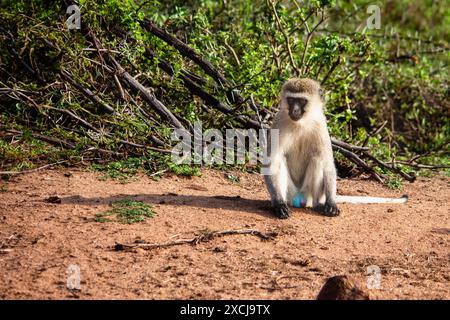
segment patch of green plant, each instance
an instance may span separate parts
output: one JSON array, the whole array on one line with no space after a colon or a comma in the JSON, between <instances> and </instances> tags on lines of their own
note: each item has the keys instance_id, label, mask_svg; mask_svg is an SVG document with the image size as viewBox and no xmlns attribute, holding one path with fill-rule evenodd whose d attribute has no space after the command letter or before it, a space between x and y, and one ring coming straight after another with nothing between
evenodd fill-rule
<instances>
[{"instance_id":1,"label":"patch of green plant","mask_svg":"<svg viewBox=\"0 0 450 320\"><path fill-rule=\"evenodd\" d=\"M140 201L136 201L129 199L124 199L115 201L110 204L112 208L111 210L101 213L95 214L95 222L108 222L113 221L110 219L114 217L118 222L126 224L131 224L144 221L147 218L153 218L155 214L152 206Z\"/></svg>"},{"instance_id":2,"label":"patch of green plant","mask_svg":"<svg viewBox=\"0 0 450 320\"><path fill-rule=\"evenodd\" d=\"M178 175L190 177L193 176L199 176L201 175L201 171L199 167L186 164L180 164L178 165L173 163L169 163L168 166L170 171Z\"/></svg>"},{"instance_id":3,"label":"patch of green plant","mask_svg":"<svg viewBox=\"0 0 450 320\"><path fill-rule=\"evenodd\" d=\"M104 164L97 164L95 163L91 165L91 169L105 173L100 179L112 179L120 181L122 183L127 183L135 179L136 174L141 170L155 180L159 180L166 170L167 170L177 175L190 177L191 176L201 176L201 171L199 167L183 164L178 165L171 162L169 158L165 155L161 155L151 152L148 156L144 156L139 158L133 157L118 161L115 161ZM155 175L158 171L160 173Z\"/></svg>"},{"instance_id":4,"label":"patch of green plant","mask_svg":"<svg viewBox=\"0 0 450 320\"><path fill-rule=\"evenodd\" d=\"M39 160L50 157L57 150L29 136L25 131L21 139L15 142L15 144L11 144L0 138L0 167L8 168L8 171L19 171L33 168Z\"/></svg>"},{"instance_id":5,"label":"patch of green plant","mask_svg":"<svg viewBox=\"0 0 450 320\"><path fill-rule=\"evenodd\" d=\"M239 177L232 174L226 174L226 178L233 183L238 184L240 183L240 181Z\"/></svg>"},{"instance_id":6,"label":"patch of green plant","mask_svg":"<svg viewBox=\"0 0 450 320\"><path fill-rule=\"evenodd\" d=\"M124 160L111 162L106 164L97 164L95 163L91 165L91 168L96 171L105 173L102 179L108 179L108 178L120 181L121 183L125 183L129 182L134 179L139 170L143 165L143 159L139 158L129 158Z\"/></svg>"},{"instance_id":7,"label":"patch of green plant","mask_svg":"<svg viewBox=\"0 0 450 320\"><path fill-rule=\"evenodd\" d=\"M387 182L387 186L392 189L402 189L403 185L403 183L402 179L396 176L390 175Z\"/></svg>"}]
</instances>

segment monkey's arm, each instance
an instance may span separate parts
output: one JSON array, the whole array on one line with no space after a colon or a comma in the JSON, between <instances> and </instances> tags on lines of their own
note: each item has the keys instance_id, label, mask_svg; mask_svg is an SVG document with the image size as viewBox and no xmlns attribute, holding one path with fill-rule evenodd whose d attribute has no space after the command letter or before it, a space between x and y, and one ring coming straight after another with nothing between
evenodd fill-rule
<instances>
[{"instance_id":1,"label":"monkey's arm","mask_svg":"<svg viewBox=\"0 0 450 320\"><path fill-rule=\"evenodd\" d=\"M271 158L271 162L268 173L267 171L264 177L267 188L271 197L271 201L275 215L282 219L288 218L290 214L290 210L287 204L288 181L289 177L286 162L284 156L279 156Z\"/></svg>"}]
</instances>

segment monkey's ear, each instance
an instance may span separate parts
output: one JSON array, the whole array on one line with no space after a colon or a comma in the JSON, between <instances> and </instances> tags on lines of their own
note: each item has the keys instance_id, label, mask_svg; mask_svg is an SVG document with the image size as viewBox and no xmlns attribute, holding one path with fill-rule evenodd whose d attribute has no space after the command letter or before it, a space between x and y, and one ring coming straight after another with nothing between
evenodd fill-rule
<instances>
[{"instance_id":1,"label":"monkey's ear","mask_svg":"<svg viewBox=\"0 0 450 320\"><path fill-rule=\"evenodd\" d=\"M324 101L325 100L324 97L324 92L322 88L319 88L319 94L320 98Z\"/></svg>"}]
</instances>

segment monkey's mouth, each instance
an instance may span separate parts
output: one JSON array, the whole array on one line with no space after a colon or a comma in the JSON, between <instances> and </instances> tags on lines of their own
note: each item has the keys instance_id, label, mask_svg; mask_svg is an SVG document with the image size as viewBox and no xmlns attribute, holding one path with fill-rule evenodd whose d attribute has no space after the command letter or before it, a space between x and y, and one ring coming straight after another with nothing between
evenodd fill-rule
<instances>
[{"instance_id":1,"label":"monkey's mouth","mask_svg":"<svg viewBox=\"0 0 450 320\"><path fill-rule=\"evenodd\" d=\"M301 119L303 115L304 112L301 110L291 110L290 108L289 113L290 118L294 121L297 121Z\"/></svg>"}]
</instances>

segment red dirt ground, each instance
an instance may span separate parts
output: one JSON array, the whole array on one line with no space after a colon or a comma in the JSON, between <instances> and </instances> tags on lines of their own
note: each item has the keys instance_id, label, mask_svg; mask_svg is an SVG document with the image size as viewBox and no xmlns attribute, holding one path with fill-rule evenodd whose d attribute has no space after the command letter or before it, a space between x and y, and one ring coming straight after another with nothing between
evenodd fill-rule
<instances>
[{"instance_id":1,"label":"red dirt ground","mask_svg":"<svg viewBox=\"0 0 450 320\"><path fill-rule=\"evenodd\" d=\"M381 268L381 288L368 290L373 299L450 299L450 187L450 178L421 178L414 183L405 185L403 190L390 190L374 182L362 180L338 180L338 194L390 196L410 195L410 202L398 205L341 205L341 216L334 218L323 217L305 209L295 209L292 217L282 221L269 214L267 195L261 176L238 173L240 183L232 183L222 172L204 171L201 177L187 178L168 176L157 182L145 176L125 185L113 180L100 181L101 174L74 169L43 171L16 177L8 182L0 182L0 299L262 299L314 299L327 278L336 275L350 275L363 284L367 282L367 267L374 264ZM151 250L114 251L115 242L132 243L138 240L153 243L194 237L206 229L212 231L248 228L265 232L275 231L279 234L274 240L264 241L253 235L229 235L196 245L183 245ZM108 210L110 201L123 198L141 200L154 206L157 215L140 223L128 225L116 222L102 223L94 221L95 214ZM66 288L67 269L70 264L79 265L81 274L81 287L79 291L71 291ZM62 204L47 203L44 199L56 195L62 199Z\"/></svg>"}]
</instances>

